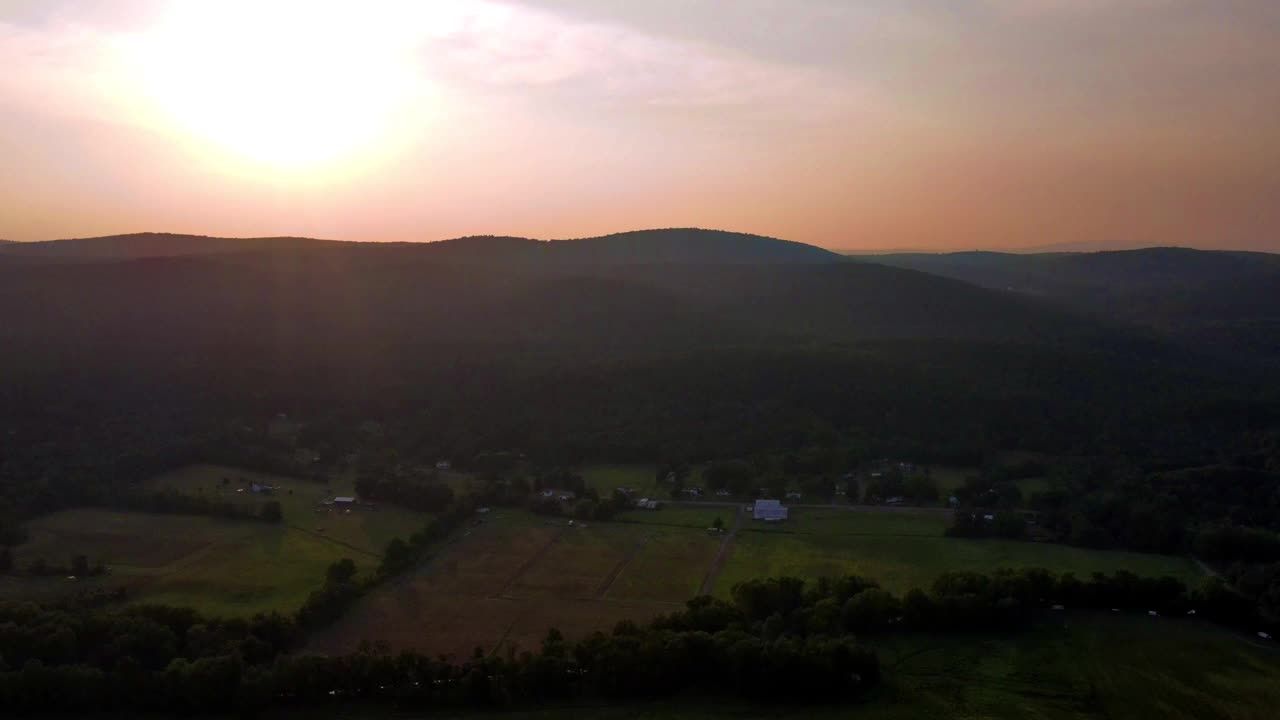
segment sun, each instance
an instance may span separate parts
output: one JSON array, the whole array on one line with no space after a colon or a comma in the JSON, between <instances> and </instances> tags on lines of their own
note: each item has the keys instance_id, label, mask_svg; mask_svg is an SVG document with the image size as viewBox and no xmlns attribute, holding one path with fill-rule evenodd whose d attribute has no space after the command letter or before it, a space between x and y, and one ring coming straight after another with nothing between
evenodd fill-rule
<instances>
[{"instance_id":1,"label":"sun","mask_svg":"<svg viewBox=\"0 0 1280 720\"><path fill-rule=\"evenodd\" d=\"M145 40L142 67L146 94L164 123L219 157L254 169L311 172L352 161L385 148L419 86L411 58L394 38L395 19L384 13L360 13L360 4L293 0L251 2L221 1L179 3Z\"/></svg>"}]
</instances>

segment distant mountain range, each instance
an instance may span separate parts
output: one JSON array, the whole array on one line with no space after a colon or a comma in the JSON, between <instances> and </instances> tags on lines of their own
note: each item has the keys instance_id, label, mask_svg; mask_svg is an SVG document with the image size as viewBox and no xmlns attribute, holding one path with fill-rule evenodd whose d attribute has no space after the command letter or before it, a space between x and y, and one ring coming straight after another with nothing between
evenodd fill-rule
<instances>
[{"instance_id":1,"label":"distant mountain range","mask_svg":"<svg viewBox=\"0 0 1280 720\"><path fill-rule=\"evenodd\" d=\"M1210 251L1166 247L1091 253L1049 253L1030 255L984 252L863 256L858 260L920 271L994 289L1043 298L1059 305L1110 319L1154 329L1193 344L1206 351L1280 360L1280 255L1252 252Z\"/></svg>"},{"instance_id":2,"label":"distant mountain range","mask_svg":"<svg viewBox=\"0 0 1280 720\"><path fill-rule=\"evenodd\" d=\"M477 236L427 243L355 243L294 237L227 238L159 233L147 233L12 244L0 249L1 254L56 260L132 259L254 252L282 252L359 247L365 253L385 252L455 262L473 262L531 265L693 263L833 263L842 260L839 255L814 246L755 235L696 229L670 229L637 231L584 239L543 241L517 237Z\"/></svg>"},{"instance_id":3,"label":"distant mountain range","mask_svg":"<svg viewBox=\"0 0 1280 720\"><path fill-rule=\"evenodd\" d=\"M1198 418L1235 417L1280 355L1280 329L1270 325L1280 294L1269 293L1271 256L1160 250L1090 255L1009 256L989 253L850 259L813 246L754 235L672 228L556 242L507 237L472 237L432 243L361 243L292 238L233 239L151 233L0 246L0 365L0 405L16 418L50 411L59 423L84 404L161 417L239 417L294 407L375 417L432 408L439 435L467 433L476 451L568 436L585 452L625 445L649 457L658 445L699 443L713 422L717 442L768 443L777 427L850 426L966 449L1011 446L1063 447L1108 433L1111 440ZM1117 287L1142 289L1127 298L1152 297L1152 312L1110 316L1087 298ZM1249 300L1227 297L1203 280L1229 277ZM1204 322L1206 307L1217 317L1263 319L1249 324ZM1168 393L1174 387L1197 387L1196 395Z\"/></svg>"}]
</instances>

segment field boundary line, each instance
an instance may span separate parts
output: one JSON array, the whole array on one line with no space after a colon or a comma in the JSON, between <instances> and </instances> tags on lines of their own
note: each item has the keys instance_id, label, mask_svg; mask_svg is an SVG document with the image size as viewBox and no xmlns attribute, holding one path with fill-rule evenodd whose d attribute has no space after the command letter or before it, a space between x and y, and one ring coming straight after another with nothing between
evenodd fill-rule
<instances>
[{"instance_id":1,"label":"field boundary line","mask_svg":"<svg viewBox=\"0 0 1280 720\"><path fill-rule=\"evenodd\" d=\"M330 537L322 533L313 531L292 523L285 523L286 529L295 530L325 541L344 547L373 558L381 557L376 552Z\"/></svg>"},{"instance_id":2,"label":"field boundary line","mask_svg":"<svg viewBox=\"0 0 1280 720\"><path fill-rule=\"evenodd\" d=\"M545 545L523 563L516 570L499 591L491 597L498 597L507 596L511 589L518 581L562 539L568 529L562 527Z\"/></svg>"},{"instance_id":3,"label":"field boundary line","mask_svg":"<svg viewBox=\"0 0 1280 720\"><path fill-rule=\"evenodd\" d=\"M645 534L611 570L590 598L594 600L599 600L603 599L622 572L631 564L653 537L653 532Z\"/></svg>"}]
</instances>

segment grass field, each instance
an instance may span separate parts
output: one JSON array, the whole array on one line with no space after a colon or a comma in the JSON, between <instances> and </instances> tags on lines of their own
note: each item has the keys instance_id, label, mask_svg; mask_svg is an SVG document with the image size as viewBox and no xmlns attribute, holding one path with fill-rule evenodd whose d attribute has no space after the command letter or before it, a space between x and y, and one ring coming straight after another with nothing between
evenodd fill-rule
<instances>
[{"instance_id":1,"label":"grass field","mask_svg":"<svg viewBox=\"0 0 1280 720\"><path fill-rule=\"evenodd\" d=\"M57 563L76 554L103 560L109 569L108 575L82 580L9 578L0 587L2 595L13 598L51 599L85 589L125 586L132 600L189 606L211 615L246 616L260 611L295 609L322 580L325 567L334 560L349 555L362 568L376 567L376 558L356 553L327 539L281 525L201 517L131 513L94 509L75 509L47 515L29 524L31 539L16 549L15 560L21 565L38 556Z\"/></svg>"},{"instance_id":2,"label":"grass field","mask_svg":"<svg viewBox=\"0 0 1280 720\"><path fill-rule=\"evenodd\" d=\"M16 549L15 559L20 566L39 556L51 564L66 564L73 555L84 554L92 561L102 560L111 570L107 576L71 582L63 578L4 578L0 585L0 597L48 600L88 588L126 586L131 600L189 606L211 615L244 616L272 610L293 611L321 583L328 564L349 556L363 572L375 568L387 543L394 537L407 537L428 522L429 515L389 506L345 512L318 507L319 501L337 494L351 494L351 487L335 480L329 485L211 465L196 465L149 479L148 486L254 505L273 499L282 503L283 523L271 524L249 520L82 509L68 510L38 518L29 524L30 540ZM278 486L271 497L236 491L254 481Z\"/></svg>"},{"instance_id":3,"label":"grass field","mask_svg":"<svg viewBox=\"0 0 1280 720\"><path fill-rule=\"evenodd\" d=\"M1044 567L1057 572L1072 572L1084 576L1096 571L1108 572L1123 569L1150 576L1171 575L1193 584L1203 576L1197 566L1187 558L1133 553L1090 550L1059 545L1003 540L971 540L948 538L930 530L928 518L886 513L856 513L852 522L871 531L861 534L758 532L747 529L736 537L728 563L716 587L716 594L726 596L734 584L755 577L788 575L808 579L845 574L858 574L877 579L885 588L901 593L915 587L929 587L938 574L953 570L988 572L1004 567ZM820 519L824 525L839 521L838 516ZM804 518L797 519L796 528L803 527Z\"/></svg>"},{"instance_id":4,"label":"grass field","mask_svg":"<svg viewBox=\"0 0 1280 720\"><path fill-rule=\"evenodd\" d=\"M404 539L423 527L431 517L427 514L380 503L378 509L359 508L346 511L328 506L321 506L320 502L340 495L355 496L355 491L349 479L335 478L323 483L211 465L194 465L150 479L146 484L153 489L166 489L228 501L258 505L268 500L281 502L284 523L303 531L323 535L337 542L348 545L358 552L380 556L388 543L397 536ZM246 488L253 481L277 487L271 496L253 494ZM224 477L231 482L227 485L221 484Z\"/></svg>"},{"instance_id":5,"label":"grass field","mask_svg":"<svg viewBox=\"0 0 1280 720\"><path fill-rule=\"evenodd\" d=\"M657 491L656 466L647 464L596 464L584 466L576 471L582 476L587 487L595 489L603 497L609 497L617 487L629 487L634 489L642 496L653 494ZM662 499L666 499L668 493L661 492Z\"/></svg>"},{"instance_id":6,"label":"grass field","mask_svg":"<svg viewBox=\"0 0 1280 720\"><path fill-rule=\"evenodd\" d=\"M616 522L685 527L705 530L710 527L718 516L726 528L730 525L736 512L736 507L716 506L682 505L667 504L657 511L632 510L621 513L615 518Z\"/></svg>"},{"instance_id":7,"label":"grass field","mask_svg":"<svg viewBox=\"0 0 1280 720\"><path fill-rule=\"evenodd\" d=\"M747 532L816 535L896 535L941 537L950 521L951 512L939 509L897 508L893 509L885 508L875 509L863 508L852 510L845 508L791 508L787 522L772 524L750 521L743 526Z\"/></svg>"},{"instance_id":8,"label":"grass field","mask_svg":"<svg viewBox=\"0 0 1280 720\"><path fill-rule=\"evenodd\" d=\"M709 536L704 530L662 527L653 529L648 541L638 555L620 574L609 590L607 598L634 601L683 602L697 594L721 541L720 536ZM726 517L726 523L731 522L732 517Z\"/></svg>"}]
</instances>

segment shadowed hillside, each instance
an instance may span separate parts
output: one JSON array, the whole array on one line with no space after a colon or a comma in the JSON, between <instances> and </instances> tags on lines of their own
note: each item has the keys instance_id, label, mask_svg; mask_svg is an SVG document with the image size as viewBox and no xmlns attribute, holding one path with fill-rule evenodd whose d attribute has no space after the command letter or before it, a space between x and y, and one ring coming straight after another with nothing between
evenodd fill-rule
<instances>
[{"instance_id":1,"label":"shadowed hillside","mask_svg":"<svg viewBox=\"0 0 1280 720\"><path fill-rule=\"evenodd\" d=\"M1002 253L976 252L935 255L909 254L866 257L861 260L922 271L987 287L1045 298L1059 305L1153 329L1213 352L1258 359L1280 359L1280 256L1263 253L1205 251L1182 248L1152 248L1141 250L1072 254L1015 255Z\"/></svg>"}]
</instances>

